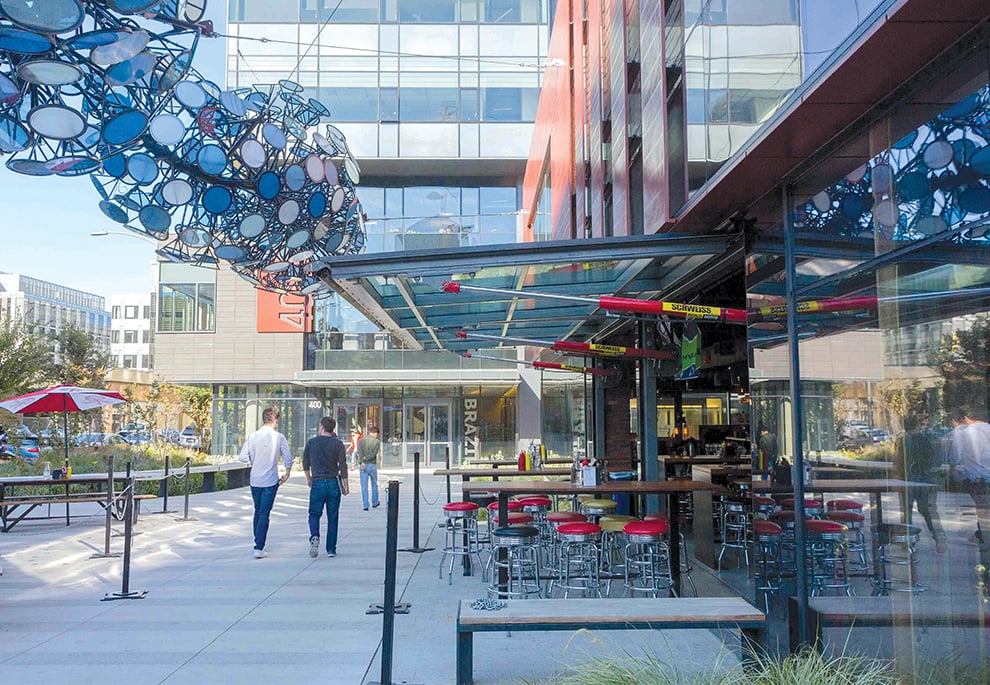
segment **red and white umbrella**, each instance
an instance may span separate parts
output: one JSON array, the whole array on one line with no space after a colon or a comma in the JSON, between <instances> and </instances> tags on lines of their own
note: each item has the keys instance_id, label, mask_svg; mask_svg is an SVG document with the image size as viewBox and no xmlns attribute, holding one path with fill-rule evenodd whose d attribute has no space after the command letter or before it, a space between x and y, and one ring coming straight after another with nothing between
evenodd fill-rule
<instances>
[{"instance_id":1,"label":"red and white umbrella","mask_svg":"<svg viewBox=\"0 0 990 685\"><path fill-rule=\"evenodd\" d=\"M0 401L0 408L19 414L54 412L61 411L63 415L63 428L65 447L65 457L68 458L68 436L67 413L84 411L95 408L122 403L128 401L120 393L108 390L84 388L72 385L62 384L16 397Z\"/></svg>"}]
</instances>

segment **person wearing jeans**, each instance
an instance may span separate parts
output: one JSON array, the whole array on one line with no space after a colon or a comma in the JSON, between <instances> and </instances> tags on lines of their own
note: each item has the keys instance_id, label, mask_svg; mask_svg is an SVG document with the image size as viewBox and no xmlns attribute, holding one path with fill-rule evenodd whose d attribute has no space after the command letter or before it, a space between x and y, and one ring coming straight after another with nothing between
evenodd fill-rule
<instances>
[{"instance_id":1,"label":"person wearing jeans","mask_svg":"<svg viewBox=\"0 0 990 685\"><path fill-rule=\"evenodd\" d=\"M289 478L293 461L286 438L274 428L280 417L280 411L274 407L267 407L262 414L263 426L247 438L239 454L239 460L251 463L250 482L254 508L253 526L254 540L254 557L260 559L268 555L265 549L270 521L270 515L279 486ZM278 473L278 462L281 455L285 468L285 474L280 477Z\"/></svg>"},{"instance_id":2,"label":"person wearing jeans","mask_svg":"<svg viewBox=\"0 0 990 685\"><path fill-rule=\"evenodd\" d=\"M951 416L953 425L952 444L949 460L954 478L962 481L973 500L976 510L978 530L981 534L978 539L980 563L983 567L983 579L985 591L990 587L990 542L988 532L990 528L990 424L972 417L975 412L960 407Z\"/></svg>"},{"instance_id":3,"label":"person wearing jeans","mask_svg":"<svg viewBox=\"0 0 990 685\"><path fill-rule=\"evenodd\" d=\"M326 416L321 419L317 436L307 442L303 455L303 467L310 490L308 513L310 557L315 558L319 555L320 539L320 520L325 509L327 516L327 533L325 545L327 557L335 557L337 544L339 512L341 493L337 477L341 475L347 476L347 466L346 449L335 433L336 422L332 417Z\"/></svg>"},{"instance_id":4,"label":"person wearing jeans","mask_svg":"<svg viewBox=\"0 0 990 685\"><path fill-rule=\"evenodd\" d=\"M360 478L362 497L362 506L366 512L369 508L369 488L371 492L371 506L377 508L380 504L377 480L378 460L381 453L382 445L379 435L379 430L377 426L369 425L367 431L367 435L360 440L357 446L356 453L360 471Z\"/></svg>"}]
</instances>

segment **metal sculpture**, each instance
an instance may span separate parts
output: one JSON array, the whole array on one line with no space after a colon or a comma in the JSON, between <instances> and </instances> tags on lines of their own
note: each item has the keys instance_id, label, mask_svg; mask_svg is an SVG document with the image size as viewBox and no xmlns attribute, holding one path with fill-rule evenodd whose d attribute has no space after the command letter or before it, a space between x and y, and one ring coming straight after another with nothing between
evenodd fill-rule
<instances>
[{"instance_id":1,"label":"metal sculpture","mask_svg":"<svg viewBox=\"0 0 990 685\"><path fill-rule=\"evenodd\" d=\"M21 174L75 176L89 173L102 198L100 208L108 218L160 242L159 254L170 260L200 265L230 264L234 271L258 287L281 292L314 293L326 287L313 275L331 255L360 252L364 245L363 213L354 189L361 173L341 131L328 124L317 130L331 113L320 101L303 98L301 85L285 79L274 85L224 91L191 68L199 37L212 35L212 24L203 20L206 0L0 0L0 154L9 153L5 166ZM159 34L149 28L163 23L169 28Z\"/></svg>"},{"instance_id":2,"label":"metal sculpture","mask_svg":"<svg viewBox=\"0 0 990 685\"><path fill-rule=\"evenodd\" d=\"M990 86L985 86L919 127L832 186L818 193L795 211L795 225L804 230L848 237L873 237L875 232L890 240L919 240L972 223L971 228L960 231L953 239L959 242L987 239L990 226L977 220L990 216Z\"/></svg>"}]
</instances>

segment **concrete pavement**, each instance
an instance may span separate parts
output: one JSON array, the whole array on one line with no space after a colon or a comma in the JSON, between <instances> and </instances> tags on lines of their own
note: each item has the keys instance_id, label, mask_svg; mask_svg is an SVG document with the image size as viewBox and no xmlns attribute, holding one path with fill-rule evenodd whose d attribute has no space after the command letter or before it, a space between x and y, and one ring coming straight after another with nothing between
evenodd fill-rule
<instances>
[{"instance_id":1,"label":"concrete pavement","mask_svg":"<svg viewBox=\"0 0 990 685\"><path fill-rule=\"evenodd\" d=\"M104 548L103 517L75 518L69 528L60 520L24 522L0 539L0 682L22 685L62 683L323 683L360 684L380 680L382 616L365 614L368 607L383 600L386 506L363 512L356 475L352 478L352 494L343 499L337 558L308 558L307 491L302 474L294 474L276 499L265 560L252 558L250 490L246 489L192 496L189 521L181 521L182 498L169 500L180 513L160 514L161 500L147 500L133 539L130 591L148 590L144 600L99 601L107 594L121 591L121 558L90 559ZM537 682L571 664L596 656L634 654L643 649L676 655L676 667L684 671L709 668L716 659L735 664L736 636L723 650L721 634L704 630L683 631L615 631L596 634L530 633L481 635L475 641L476 684ZM458 599L474 599L486 595L480 576L464 577L455 569L452 585L438 577L439 551L398 554L397 601L412 603L410 614L396 616L392 677L394 683L446 684L454 682L455 642L454 624ZM423 476L420 546L442 546L443 479ZM401 479L399 548L412 546L412 478L410 473L392 472L379 476L383 492L388 478ZM696 570L702 594L724 594L725 588ZM112 549L121 552L124 539L115 536Z\"/></svg>"}]
</instances>

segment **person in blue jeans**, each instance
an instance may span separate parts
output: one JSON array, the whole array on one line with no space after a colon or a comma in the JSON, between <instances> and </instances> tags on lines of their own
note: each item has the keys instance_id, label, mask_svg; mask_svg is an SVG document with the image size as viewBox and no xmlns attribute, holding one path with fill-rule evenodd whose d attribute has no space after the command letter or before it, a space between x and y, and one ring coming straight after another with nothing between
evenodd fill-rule
<instances>
[{"instance_id":1,"label":"person in blue jeans","mask_svg":"<svg viewBox=\"0 0 990 685\"><path fill-rule=\"evenodd\" d=\"M280 411L274 407L267 407L262 414L263 426L247 437L239 455L240 461L251 463L250 480L251 490L254 506L253 528L254 540L254 557L258 559L268 556L265 550L270 521L270 516L279 486L289 478L293 461L286 438L274 428L280 417ZM278 473L278 463L280 455L286 469L281 478Z\"/></svg>"},{"instance_id":2,"label":"person in blue jeans","mask_svg":"<svg viewBox=\"0 0 990 685\"><path fill-rule=\"evenodd\" d=\"M338 475L347 476L346 448L335 432L336 422L332 417L326 416L321 419L317 436L309 440L304 448L303 459L303 468L310 490L308 517L310 539L309 556L314 559L319 555L320 541L320 520L325 509L327 516L327 532L325 549L328 557L335 557L337 552L338 520L341 493L338 481Z\"/></svg>"},{"instance_id":3,"label":"person in blue jeans","mask_svg":"<svg viewBox=\"0 0 990 685\"><path fill-rule=\"evenodd\" d=\"M359 465L363 509L368 512L369 506L369 487L371 492L371 506L376 508L380 505L377 479L378 463L382 448L378 426L368 425L366 436L359 441L356 451L356 459Z\"/></svg>"}]
</instances>

